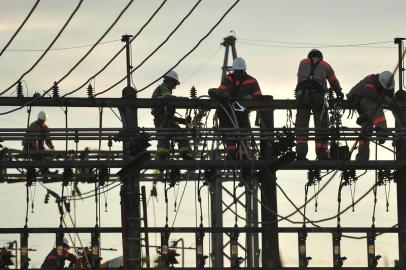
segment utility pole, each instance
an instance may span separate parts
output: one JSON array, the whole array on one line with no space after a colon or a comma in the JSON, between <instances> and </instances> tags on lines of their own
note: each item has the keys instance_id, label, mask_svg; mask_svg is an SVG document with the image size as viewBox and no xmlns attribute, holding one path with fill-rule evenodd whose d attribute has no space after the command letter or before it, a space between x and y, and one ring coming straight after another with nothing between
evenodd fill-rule
<instances>
[{"instance_id":1,"label":"utility pole","mask_svg":"<svg viewBox=\"0 0 406 270\"><path fill-rule=\"evenodd\" d=\"M262 196L261 213L263 225L262 238L262 267L273 270L281 268L279 249L278 226L278 218L276 214L278 212L277 201L276 178L275 172L271 172L270 169L263 169L260 173L258 182L260 183L262 191ZM274 117L273 110L264 110L260 112L261 116L261 129L274 129ZM260 144L260 155L261 159L268 160L272 159L272 147L271 143L268 139L262 138Z\"/></svg>"},{"instance_id":2,"label":"utility pole","mask_svg":"<svg viewBox=\"0 0 406 270\"><path fill-rule=\"evenodd\" d=\"M122 183L120 195L121 195L122 229L123 254L124 270L137 270L141 268L141 237L140 196L139 173L139 169L135 174L129 175L124 174L121 178ZM130 46L130 35L122 35L122 41L126 43L126 62L127 84L122 93L122 99L137 99L136 91L137 90L131 87L131 71ZM136 108L125 107L120 109L120 112L123 123L123 133L131 134L135 132L138 127L137 110ZM124 136L123 145L123 158L126 162L132 160L132 158L129 154L129 149L131 141L130 136Z\"/></svg>"},{"instance_id":3,"label":"utility pole","mask_svg":"<svg viewBox=\"0 0 406 270\"><path fill-rule=\"evenodd\" d=\"M403 73L405 70L403 60L403 40L405 40L405 38L395 38L394 41L394 43L398 45L398 49L399 73L399 90L403 90Z\"/></svg>"}]
</instances>

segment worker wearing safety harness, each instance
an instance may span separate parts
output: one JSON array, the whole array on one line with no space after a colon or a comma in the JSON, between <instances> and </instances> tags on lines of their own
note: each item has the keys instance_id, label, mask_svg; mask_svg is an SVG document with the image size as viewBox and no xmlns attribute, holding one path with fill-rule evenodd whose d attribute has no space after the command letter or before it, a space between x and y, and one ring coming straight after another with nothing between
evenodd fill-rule
<instances>
[{"instance_id":1,"label":"worker wearing safety harness","mask_svg":"<svg viewBox=\"0 0 406 270\"><path fill-rule=\"evenodd\" d=\"M316 139L315 144L317 160L325 160L329 159L328 151L328 137L320 134L323 129L327 132L328 124L328 113L325 107L325 97L328 92L327 81L329 82L330 86L334 91L339 99L343 99L344 96L341 91L341 87L330 64L323 60L323 54L317 49L312 49L309 53L307 58L303 59L300 63L298 71L298 83L295 92L297 103L301 108L297 110L295 126L296 138L296 145L297 159L302 160L306 160L306 156L308 151L308 131L311 112L313 112L315 131L316 129Z\"/></svg>"},{"instance_id":2,"label":"worker wearing safety harness","mask_svg":"<svg viewBox=\"0 0 406 270\"><path fill-rule=\"evenodd\" d=\"M237 102L242 99L253 99L251 98L262 96L261 90L257 81L254 77L250 76L246 71L246 63L244 59L240 57L234 59L230 73L226 77L218 88L209 89L208 93L211 98L221 100L225 100L230 99L234 101L232 104L225 104L226 112L221 108L216 111L219 121L220 128L235 128L230 119L230 115L233 119L234 114L238 124L238 128L250 128L249 116L249 112ZM224 140L227 154L229 159L236 159L239 152L241 159L248 154L242 148L237 145L237 140L225 137ZM233 109L233 112L230 107L230 105Z\"/></svg>"},{"instance_id":3,"label":"worker wearing safety harness","mask_svg":"<svg viewBox=\"0 0 406 270\"><path fill-rule=\"evenodd\" d=\"M363 127L363 132L359 141L359 146L358 153L355 160L361 161L365 161L369 160L369 147L368 132L372 132L373 125L377 130L385 132L387 127L386 120L383 110L383 105L395 106L394 97L394 89L395 83L393 78L393 74L389 71L385 71L378 74L373 74L366 77L353 87L347 95L350 105L358 112L359 116L357 120L357 124ZM385 139L380 139L379 142L381 144L385 142Z\"/></svg>"},{"instance_id":4,"label":"worker wearing safety harness","mask_svg":"<svg viewBox=\"0 0 406 270\"><path fill-rule=\"evenodd\" d=\"M180 129L179 124L187 124L188 120L175 116L176 110L175 108L167 106L160 106L158 107L152 108L151 113L154 117L154 124L156 128L169 128ZM163 77L163 83L156 88L153 93L152 99L173 98L179 98L172 95L172 91L180 84L178 74L174 71L170 71ZM168 159L170 155L170 136L162 134L163 130L158 130L157 133L158 138L157 149L157 158L162 160L164 159ZM182 158L190 160L193 158L190 145L188 139L185 138L181 139L175 139L178 144L178 149Z\"/></svg>"}]
</instances>

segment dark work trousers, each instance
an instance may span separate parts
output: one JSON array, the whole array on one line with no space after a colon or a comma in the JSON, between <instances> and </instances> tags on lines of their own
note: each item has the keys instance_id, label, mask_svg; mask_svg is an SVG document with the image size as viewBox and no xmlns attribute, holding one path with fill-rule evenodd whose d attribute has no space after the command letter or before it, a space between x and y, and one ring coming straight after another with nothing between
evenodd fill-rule
<instances>
[{"instance_id":1,"label":"dark work trousers","mask_svg":"<svg viewBox=\"0 0 406 270\"><path fill-rule=\"evenodd\" d=\"M376 101L366 98L362 98L358 103L356 109L360 117L357 123L361 125L363 129L363 135L359 140L358 152L356 158L357 161L368 161L370 153L369 144L370 142L368 138L373 132L373 126L379 127L385 130L387 126L386 125L386 121L384 116L383 107Z\"/></svg>"},{"instance_id":2,"label":"dark work trousers","mask_svg":"<svg viewBox=\"0 0 406 270\"><path fill-rule=\"evenodd\" d=\"M239 140L236 139L237 133L233 132L232 134L223 136L223 140L227 154L228 154L228 158L233 159L237 159L238 153L240 154L239 158L246 159L249 153L246 153L245 148L243 148L241 144L243 140L249 152L250 142L248 137L242 138ZM222 109L218 109L216 113L219 119L219 128L235 128L231 121L228 115L230 115L235 123L235 117L237 121L238 128L250 128L249 113L245 112L231 111L232 110L227 108L228 116Z\"/></svg>"},{"instance_id":3,"label":"dark work trousers","mask_svg":"<svg viewBox=\"0 0 406 270\"><path fill-rule=\"evenodd\" d=\"M158 130L156 134L157 134L158 138L157 143L157 153L159 159L169 159L171 146L170 144L171 136L166 135L162 134L168 132L164 130ZM160 118L154 118L154 124L156 128L168 128L181 129L178 123L176 123L173 119L166 117ZM173 141L177 142L179 151L183 159L184 158L191 154L191 149L189 141L187 138L179 138L173 137Z\"/></svg>"},{"instance_id":4,"label":"dark work trousers","mask_svg":"<svg viewBox=\"0 0 406 270\"><path fill-rule=\"evenodd\" d=\"M298 109L297 111L295 124L296 142L296 151L299 157L305 158L308 152L308 143L309 123L312 110L307 108L305 109ZM315 140L315 146L317 158L320 160L324 160L328 159L328 155L327 151L328 147L328 136L320 134L322 130L325 134L328 130L328 113L326 109L324 112L320 111L313 111L314 124L316 137Z\"/></svg>"}]
</instances>

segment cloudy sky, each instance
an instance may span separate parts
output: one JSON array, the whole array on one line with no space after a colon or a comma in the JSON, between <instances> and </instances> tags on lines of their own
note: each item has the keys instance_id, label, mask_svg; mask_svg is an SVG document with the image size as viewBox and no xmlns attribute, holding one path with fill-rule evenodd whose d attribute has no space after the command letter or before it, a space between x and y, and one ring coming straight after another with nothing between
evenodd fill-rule
<instances>
[{"instance_id":1,"label":"cloudy sky","mask_svg":"<svg viewBox=\"0 0 406 270\"><path fill-rule=\"evenodd\" d=\"M406 37L405 20L406 1L400 0L356 0L326 1L321 0L303 1L241 0L209 37L187 58L177 68L182 83L176 90L175 95L187 95L191 86L196 86L199 95L205 94L208 88L219 86L224 50L220 44L224 38L232 33L237 37L237 53L246 59L249 73L257 78L264 94L271 95L279 99L292 99L298 63L314 47L322 49L326 61L332 65L345 92L366 75L384 70L393 70L397 63L397 49L393 42L394 37ZM36 92L42 93L63 77L91 47L111 24L129 1L84 0L80 8L58 40L37 66L23 78L25 91L30 97ZM24 27L0 58L0 90L6 89L31 67L49 45L79 2L62 0L42 0ZM159 50L133 74L133 83L139 90L162 75L195 45L209 30L234 2L230 0L204 0L165 45ZM102 68L123 45L120 39L123 34L135 34L162 2L158 0L135 0L99 46L59 85L61 94L66 93L76 88ZM197 1L185 0L168 0L159 13L132 44L132 62L135 67L158 46L176 26ZM3 185L0 189L0 203L13 206L0 209L0 227L22 227L24 220L25 189L23 184ZM0 12L0 48L4 47L36 1L20 0L2 0ZM30 215L29 227L58 226L58 214L55 204L43 205L44 189L37 186L35 201L35 213ZM92 82L96 92L101 92L125 76L125 57L122 53L111 65ZM302 172L278 172L279 183L297 203L303 202L305 180ZM314 258L311 266L331 264L329 235L309 236L309 255ZM369 195L356 209L355 213L344 214L342 226L370 226L373 197ZM390 212L385 211L385 194L382 187L378 193L377 226L391 226L396 223L395 188L393 184L390 200ZM69 109L69 127L98 127L98 109ZM339 178L319 197L319 212L309 214L316 219L333 215L336 210L336 193ZM345 265L365 265L366 257L365 240L354 241L344 240L342 253L349 258ZM109 207L108 212L103 214L102 225L115 227L120 224L118 190L112 190L107 198ZM391 265L396 257L397 241L394 236L383 236L378 239L377 253L384 255L384 263ZM53 236L31 236L30 240L39 251L32 255L32 266L38 266L53 242ZM195 226L194 195L186 195L176 225ZM94 204L90 201L78 202L78 226L94 226ZM284 262L289 266L297 263L297 252L291 248L296 245L295 236L282 236L281 250ZM0 127L26 127L27 113L24 109L14 113L0 116ZM60 108L48 108L49 126L54 127L64 127L64 114ZM160 198L156 206L157 216L156 226L164 226L163 188L159 186ZM358 185L356 194L361 195L374 183L374 174L366 175ZM110 110L105 110L104 127L120 127L121 123ZM103 246L120 248L120 236L105 236L103 240ZM140 126L152 126L149 110L140 111ZM291 212L293 207L280 196L279 212L283 215ZM119 97L124 84L120 84L102 96L107 97ZM140 97L149 97L157 84L140 93ZM286 112L278 112L279 126L284 125ZM346 189L343 200L345 206L350 204L350 192ZM79 147L96 147L97 142L80 142ZM392 158L389 152L379 150L379 157L383 159ZM20 148L20 142L7 142L6 147ZM0 245L16 236L0 236ZM87 90L83 89L72 95L85 97ZM102 257L110 258L119 254L105 252ZM193 194L194 187L191 183L185 194ZM57 148L63 149L65 142L56 142ZM32 120L41 108L33 108ZM232 215L226 221L226 225L233 225ZM346 125L355 125L354 120L345 120ZM13 88L3 96L15 95ZM388 123L393 126L393 120L388 113ZM1 107L0 112L7 111L11 107ZM336 226L335 221L321 225ZM56 190L60 190L59 185L50 185ZM186 245L195 245L191 239ZM173 219L173 205L170 214ZM171 193L172 203L175 196ZM83 190L92 188L83 186Z\"/></svg>"}]
</instances>

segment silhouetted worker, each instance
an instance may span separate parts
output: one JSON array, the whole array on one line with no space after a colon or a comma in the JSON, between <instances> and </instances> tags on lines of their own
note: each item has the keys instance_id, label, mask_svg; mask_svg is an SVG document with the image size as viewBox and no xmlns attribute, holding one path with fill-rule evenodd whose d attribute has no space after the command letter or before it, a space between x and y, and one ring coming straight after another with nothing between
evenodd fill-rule
<instances>
[{"instance_id":1,"label":"silhouetted worker","mask_svg":"<svg viewBox=\"0 0 406 270\"><path fill-rule=\"evenodd\" d=\"M298 83L295 91L297 103L303 107L297 110L295 125L296 139L296 146L297 158L300 160L306 160L306 156L308 151L308 132L310 116L313 111L314 124L316 136L315 145L317 160L325 160L329 159L328 151L328 137L320 134L321 129L327 131L329 123L328 120L328 112L324 107L325 95L328 93L327 80L339 99L343 99L343 95L341 91L341 87L330 64L323 60L323 54L317 49L312 49L308 54L307 58L301 60L298 71Z\"/></svg>"},{"instance_id":2,"label":"silhouetted worker","mask_svg":"<svg viewBox=\"0 0 406 270\"><path fill-rule=\"evenodd\" d=\"M378 74L373 74L366 77L353 87L347 95L347 98L351 106L358 112L359 116L357 120L357 124L363 127L362 136L359 140L359 144L358 153L355 160L361 161L365 161L369 160L369 135L372 131L373 127L381 132L385 132L387 127L386 120L383 109L383 105L396 106L393 99L395 82L394 83L393 74L389 71L384 71ZM377 142L381 144L385 143L385 139L381 139Z\"/></svg>"},{"instance_id":3,"label":"silhouetted worker","mask_svg":"<svg viewBox=\"0 0 406 270\"><path fill-rule=\"evenodd\" d=\"M41 269L46 270L59 270L63 269L65 265L65 261L69 261L69 267L73 267L77 261L77 257L69 252L70 247L69 242L66 238L63 238L62 245L61 247L57 246L57 248L53 248L50 253L49 253L41 266Z\"/></svg>"},{"instance_id":4,"label":"silhouetted worker","mask_svg":"<svg viewBox=\"0 0 406 270\"><path fill-rule=\"evenodd\" d=\"M186 125L190 120L175 116L176 109L168 106L154 107L151 112L154 117L154 124L156 128L168 128L181 129L180 124ZM163 83L156 88L153 93L152 99L171 98L180 98L172 95L172 91L180 84L178 74L174 71L170 71L164 76ZM157 149L157 158L162 160L170 158L170 143L171 137L167 135L162 135L163 130L158 130L157 133L158 138ZM181 139L173 138L178 144L178 149L182 158L189 160L194 159L191 149L189 141L186 137Z\"/></svg>"},{"instance_id":5,"label":"silhouetted worker","mask_svg":"<svg viewBox=\"0 0 406 270\"><path fill-rule=\"evenodd\" d=\"M238 101L246 99L250 99L262 96L261 90L257 80L246 72L247 65L245 60L241 56L234 59L231 70L232 72L228 74L218 88L209 89L208 93L211 98L221 100L231 100L233 109L230 108L230 104L224 104L225 110L222 108L217 109L216 113L219 119L219 128L234 128L232 121L234 121L234 115L237 121L238 128L250 128L249 112L239 105ZM239 157L242 159L246 158L248 153L239 144L236 139L231 139L230 136L225 136L224 141L227 154L229 159L236 159ZM245 144L248 148L250 144L248 139Z\"/></svg>"},{"instance_id":6,"label":"silhouetted worker","mask_svg":"<svg viewBox=\"0 0 406 270\"><path fill-rule=\"evenodd\" d=\"M44 111L40 111L38 115L38 119L32 123L30 125L27 131L28 135L31 132L40 132L42 138L36 139L26 139L22 141L24 151L29 153L29 154L33 160L41 160L44 158L45 144L50 150L54 150L54 146L52 142L49 138L48 126L46 125L47 115Z\"/></svg>"},{"instance_id":7,"label":"silhouetted worker","mask_svg":"<svg viewBox=\"0 0 406 270\"><path fill-rule=\"evenodd\" d=\"M8 270L10 265L14 265L14 264L11 259L11 258L16 256L12 255L11 251L10 251L3 247L3 248L0 249L0 270Z\"/></svg>"}]
</instances>

